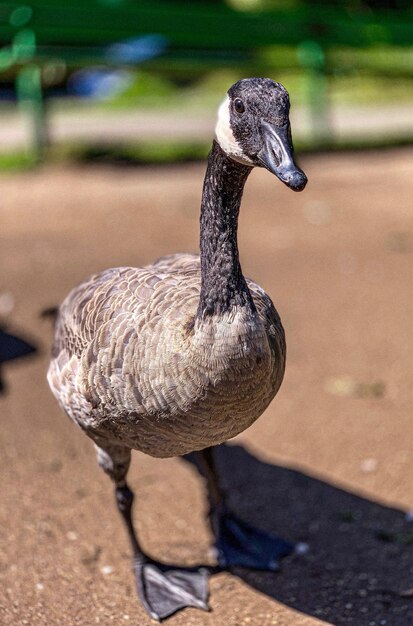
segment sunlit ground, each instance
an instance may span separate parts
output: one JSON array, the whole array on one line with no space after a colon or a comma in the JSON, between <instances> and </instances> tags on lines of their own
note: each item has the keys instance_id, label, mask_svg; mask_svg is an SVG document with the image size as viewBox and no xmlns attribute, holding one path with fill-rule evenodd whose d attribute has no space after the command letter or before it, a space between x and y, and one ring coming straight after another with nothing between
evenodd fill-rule
<instances>
[{"instance_id":1,"label":"sunlit ground","mask_svg":"<svg viewBox=\"0 0 413 626\"><path fill-rule=\"evenodd\" d=\"M223 573L210 580L212 614L188 610L170 619L171 626L307 625L319 623L405 626L413 622L413 610L409 594L413 584L413 529L404 512L413 509L412 404L411 272L413 253L413 218L411 210L412 151L399 151L307 157L301 161L310 181L305 192L295 195L264 171L254 172L248 182L240 222L240 249L244 272L257 280L272 297L285 325L288 345L287 373L282 389L263 417L218 458L235 511L247 520L310 546L307 555L285 559L280 574ZM52 331L49 322L38 317L43 308L59 303L70 289L90 273L109 266L143 264L169 252L198 249L198 212L204 165L158 168L50 167L2 177L0 249L2 322L41 345L40 357L3 368L9 392L1 401L0 468L3 484L3 505L0 511L0 607L2 624L150 624L135 597L126 540L115 509L111 485L96 465L92 444L59 410L46 385L45 374ZM135 514L144 546L158 558L179 563L200 563L210 560L203 483L193 468L177 459L159 461L136 453L130 477L137 494Z\"/></svg>"}]
</instances>

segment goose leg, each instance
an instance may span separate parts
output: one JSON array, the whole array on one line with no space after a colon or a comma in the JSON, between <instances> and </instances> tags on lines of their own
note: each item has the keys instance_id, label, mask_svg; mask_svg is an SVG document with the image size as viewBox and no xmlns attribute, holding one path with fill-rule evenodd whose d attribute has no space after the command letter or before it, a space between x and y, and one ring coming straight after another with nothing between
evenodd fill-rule
<instances>
[{"instance_id":1,"label":"goose leg","mask_svg":"<svg viewBox=\"0 0 413 626\"><path fill-rule=\"evenodd\" d=\"M180 568L155 561L146 554L141 547L137 538L132 519L132 508L134 497L125 480L130 461L130 450L122 448L105 446L105 450L98 448L98 459L99 463L115 482L116 503L125 525L132 549L136 586L138 595L145 609L153 619L159 621L186 607L193 607L208 610L208 571L204 568Z\"/></svg>"},{"instance_id":2,"label":"goose leg","mask_svg":"<svg viewBox=\"0 0 413 626\"><path fill-rule=\"evenodd\" d=\"M224 569L228 569L234 566L239 566L254 569L276 571L279 567L279 559L291 553L294 549L294 545L280 538L255 528L236 517L228 508L225 494L221 487L215 465L213 448L208 448L197 453L202 468L207 482L210 504L210 521L215 537L215 544L219 565Z\"/></svg>"}]
</instances>

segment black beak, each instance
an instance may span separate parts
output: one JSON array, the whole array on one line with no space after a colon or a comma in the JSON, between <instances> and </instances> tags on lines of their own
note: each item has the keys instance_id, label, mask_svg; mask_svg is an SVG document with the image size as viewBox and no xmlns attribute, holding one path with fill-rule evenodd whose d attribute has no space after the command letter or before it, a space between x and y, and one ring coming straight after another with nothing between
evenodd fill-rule
<instances>
[{"instance_id":1,"label":"black beak","mask_svg":"<svg viewBox=\"0 0 413 626\"><path fill-rule=\"evenodd\" d=\"M302 191L307 183L307 178L303 171L294 163L293 154L293 149L290 128L290 124L288 123L281 127L274 126L266 122L262 122L262 133L264 142L263 147L257 155L260 164L274 174L284 183L290 188L295 191Z\"/></svg>"}]
</instances>

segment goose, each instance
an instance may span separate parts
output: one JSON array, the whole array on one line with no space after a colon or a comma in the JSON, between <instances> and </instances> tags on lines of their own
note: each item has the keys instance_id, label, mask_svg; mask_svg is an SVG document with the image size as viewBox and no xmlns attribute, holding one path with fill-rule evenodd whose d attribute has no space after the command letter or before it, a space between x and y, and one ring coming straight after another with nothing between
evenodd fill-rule
<instances>
[{"instance_id":1,"label":"goose","mask_svg":"<svg viewBox=\"0 0 413 626\"><path fill-rule=\"evenodd\" d=\"M210 505L209 518L215 535L218 566L227 569L237 565L274 571L278 559L291 551L291 544L244 523L231 512L215 467L213 448L245 430L262 414L279 389L284 375L286 346L282 324L270 298L260 286L242 275L237 244L237 223L244 185L254 166L266 168L294 191L302 191L308 179L294 162L289 117L289 96L284 86L268 78L241 79L230 88L220 108L203 187L200 222L200 255L180 254L165 257L143 268L114 267L93 276L71 291L58 310L48 380L53 393L66 413L95 443L98 464L114 483L116 502L130 540L137 591L143 606L152 618L159 621L187 606L208 610L208 568L187 568L161 563L150 557L140 545L132 520L133 493L126 480L133 449L160 458L196 454L207 482Z\"/></svg>"}]
</instances>

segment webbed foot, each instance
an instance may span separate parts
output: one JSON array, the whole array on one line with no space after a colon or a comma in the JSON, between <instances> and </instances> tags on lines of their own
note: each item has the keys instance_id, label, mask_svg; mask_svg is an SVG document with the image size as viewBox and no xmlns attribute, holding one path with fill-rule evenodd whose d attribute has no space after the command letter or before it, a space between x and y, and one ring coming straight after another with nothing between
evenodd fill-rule
<instances>
[{"instance_id":1,"label":"webbed foot","mask_svg":"<svg viewBox=\"0 0 413 626\"><path fill-rule=\"evenodd\" d=\"M218 563L221 568L226 569L236 566L259 570L267 570L274 571L279 569L279 559L288 555L294 550L294 544L258 529L244 522L229 512L227 508L223 507L213 515L213 524L215 528L216 540L215 546L217 550Z\"/></svg>"},{"instance_id":2,"label":"webbed foot","mask_svg":"<svg viewBox=\"0 0 413 626\"><path fill-rule=\"evenodd\" d=\"M136 579L137 591L143 605L152 618L159 621L186 607L192 607L209 610L207 602L208 598L208 572L206 568L179 568L155 562L149 559L136 561L134 566Z\"/></svg>"}]
</instances>

